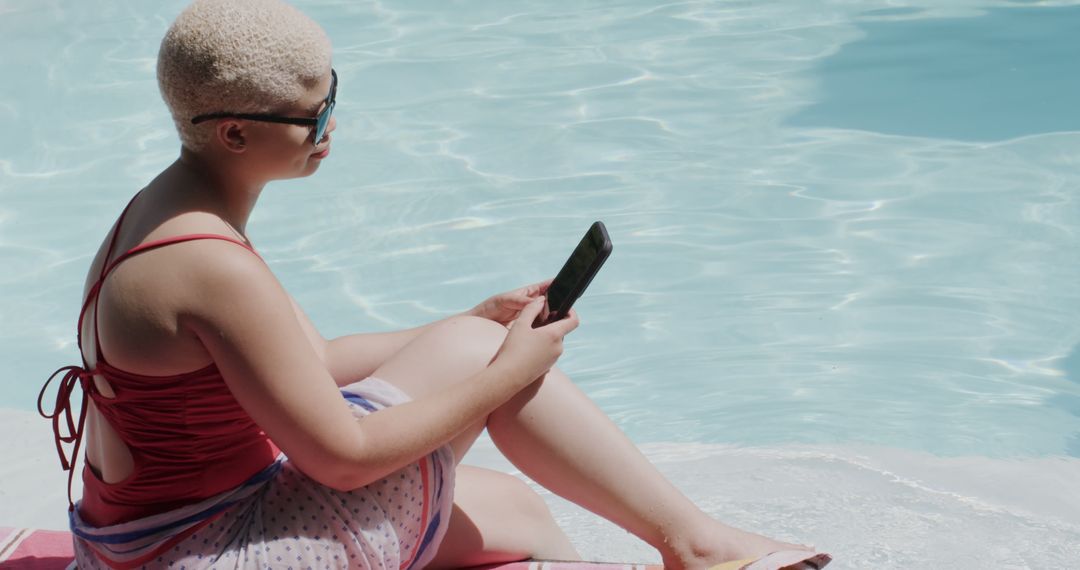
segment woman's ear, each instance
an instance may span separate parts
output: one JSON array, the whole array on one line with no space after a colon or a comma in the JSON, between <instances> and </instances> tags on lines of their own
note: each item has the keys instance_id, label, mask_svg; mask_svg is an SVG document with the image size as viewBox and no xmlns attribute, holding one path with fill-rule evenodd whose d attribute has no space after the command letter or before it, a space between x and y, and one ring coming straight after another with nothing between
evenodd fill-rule
<instances>
[{"instance_id":1,"label":"woman's ear","mask_svg":"<svg viewBox=\"0 0 1080 570\"><path fill-rule=\"evenodd\" d=\"M245 152L247 145L247 135L242 122L235 120L224 119L218 121L215 132L216 137L225 149L231 152L239 154Z\"/></svg>"}]
</instances>

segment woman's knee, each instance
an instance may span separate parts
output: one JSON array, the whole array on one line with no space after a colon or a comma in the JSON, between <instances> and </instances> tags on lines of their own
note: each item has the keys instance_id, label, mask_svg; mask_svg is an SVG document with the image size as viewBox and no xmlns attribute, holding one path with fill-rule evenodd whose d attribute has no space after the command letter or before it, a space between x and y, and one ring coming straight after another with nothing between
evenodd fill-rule
<instances>
[{"instance_id":1,"label":"woman's knee","mask_svg":"<svg viewBox=\"0 0 1080 570\"><path fill-rule=\"evenodd\" d=\"M523 480L506 474L500 503L507 513L513 513L514 530L523 540L521 546L532 558L576 559L576 553L572 548L568 548L569 542L566 536L555 520L545 500Z\"/></svg>"},{"instance_id":2,"label":"woman's knee","mask_svg":"<svg viewBox=\"0 0 1080 570\"><path fill-rule=\"evenodd\" d=\"M502 344L508 331L505 327L493 321L483 318L463 315L450 318L441 322L425 334L428 342L441 352L448 352L448 357L452 359L463 357L474 360L477 367L482 368L487 366Z\"/></svg>"},{"instance_id":3,"label":"woman's knee","mask_svg":"<svg viewBox=\"0 0 1080 570\"><path fill-rule=\"evenodd\" d=\"M504 480L504 485L502 502L516 513L522 517L522 524L536 528L547 527L553 523L553 518L545 500L525 482L518 478L508 474Z\"/></svg>"},{"instance_id":4,"label":"woman's knee","mask_svg":"<svg viewBox=\"0 0 1080 570\"><path fill-rule=\"evenodd\" d=\"M373 375L391 382L416 399L429 391L445 384L459 382L485 368L498 350L506 336L507 329L499 324L483 318L467 316L456 316L440 322L409 343L375 371Z\"/></svg>"},{"instance_id":5,"label":"woman's knee","mask_svg":"<svg viewBox=\"0 0 1080 570\"><path fill-rule=\"evenodd\" d=\"M448 532L433 566L437 568L453 568L512 561L530 557L553 558L573 556L574 550L565 546L569 542L555 522L543 498L522 481L514 476L472 466L459 466L455 497L455 505Z\"/></svg>"},{"instance_id":6,"label":"woman's knee","mask_svg":"<svg viewBox=\"0 0 1080 570\"><path fill-rule=\"evenodd\" d=\"M429 334L441 334L474 339L479 342L489 342L496 341L500 343L509 330L501 324L485 318L467 315L456 315L439 322L432 329Z\"/></svg>"}]
</instances>

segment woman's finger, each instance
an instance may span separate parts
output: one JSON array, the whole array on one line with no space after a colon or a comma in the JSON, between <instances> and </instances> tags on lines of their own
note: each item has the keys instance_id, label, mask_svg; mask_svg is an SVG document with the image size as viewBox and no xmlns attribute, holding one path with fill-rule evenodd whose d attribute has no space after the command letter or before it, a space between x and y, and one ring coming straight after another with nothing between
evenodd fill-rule
<instances>
[{"instance_id":1,"label":"woman's finger","mask_svg":"<svg viewBox=\"0 0 1080 570\"><path fill-rule=\"evenodd\" d=\"M534 299L523 308L515 320L515 322L519 321L523 321L527 323L527 326L531 326L532 323L544 307L544 297L538 297Z\"/></svg>"},{"instance_id":2,"label":"woman's finger","mask_svg":"<svg viewBox=\"0 0 1080 570\"><path fill-rule=\"evenodd\" d=\"M575 310L571 309L566 317L546 326L555 327L553 331L562 336L564 336L578 327L580 323L578 316Z\"/></svg>"},{"instance_id":3,"label":"woman's finger","mask_svg":"<svg viewBox=\"0 0 1080 570\"><path fill-rule=\"evenodd\" d=\"M535 283L522 288L529 297L534 297L538 295L543 295L549 287L553 279L547 279L547 280Z\"/></svg>"}]
</instances>

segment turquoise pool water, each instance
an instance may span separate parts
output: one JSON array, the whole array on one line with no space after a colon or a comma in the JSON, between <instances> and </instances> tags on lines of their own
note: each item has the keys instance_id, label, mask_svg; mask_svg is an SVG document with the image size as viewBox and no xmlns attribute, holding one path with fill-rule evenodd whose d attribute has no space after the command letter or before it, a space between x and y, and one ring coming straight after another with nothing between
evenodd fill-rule
<instances>
[{"instance_id":1,"label":"turquoise pool water","mask_svg":"<svg viewBox=\"0 0 1080 570\"><path fill-rule=\"evenodd\" d=\"M1080 456L1080 147L1079 5L1074 2L820 2L577 2L295 2L329 30L340 80L334 153L314 178L275 184L265 193L250 227L253 239L277 274L327 336L413 326L465 309L484 296L553 275L591 221L604 220L616 247L579 307L582 323L560 364L639 443L757 446L863 446L982 461L1073 461ZM0 231L0 407L31 409L41 382L56 367L76 361L74 322L89 258L130 195L175 157L178 143L153 79L157 44L183 2L0 2ZM1078 520L1063 533L1080 537Z\"/></svg>"}]
</instances>

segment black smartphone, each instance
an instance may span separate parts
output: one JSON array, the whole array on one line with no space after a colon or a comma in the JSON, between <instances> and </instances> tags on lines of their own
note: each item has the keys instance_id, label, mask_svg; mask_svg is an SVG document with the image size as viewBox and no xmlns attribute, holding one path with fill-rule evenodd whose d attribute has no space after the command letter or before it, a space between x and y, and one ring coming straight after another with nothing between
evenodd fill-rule
<instances>
[{"instance_id":1,"label":"black smartphone","mask_svg":"<svg viewBox=\"0 0 1080 570\"><path fill-rule=\"evenodd\" d=\"M583 293L612 251L612 243L602 221L594 222L554 279L546 293L546 310L542 312L534 326L542 326L566 317L574 303Z\"/></svg>"}]
</instances>

